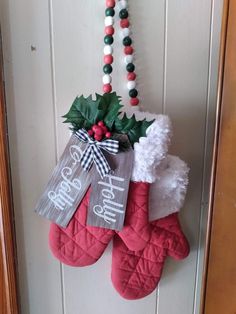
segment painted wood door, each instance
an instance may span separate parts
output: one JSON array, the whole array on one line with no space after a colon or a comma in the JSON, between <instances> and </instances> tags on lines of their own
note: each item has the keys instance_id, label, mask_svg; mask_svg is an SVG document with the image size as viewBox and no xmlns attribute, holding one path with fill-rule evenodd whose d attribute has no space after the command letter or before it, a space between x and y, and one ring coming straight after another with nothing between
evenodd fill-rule
<instances>
[{"instance_id":1,"label":"painted wood door","mask_svg":"<svg viewBox=\"0 0 236 314\"><path fill-rule=\"evenodd\" d=\"M0 12L3 36L7 104L12 172L18 253L18 264L22 314L42 314L101 314L152 314L180 314L199 313L199 305L204 249L212 144L215 118L218 54L223 0L188 0L170 1L166 0L130 1L130 8L140 95L144 109L152 112L169 114L173 122L174 134L171 152L186 160L191 168L189 192L181 216L181 222L191 244L191 254L184 262L178 263L171 260L167 260L163 277L158 289L145 299L137 301L126 301L120 298L113 288L110 279L111 255L111 245L106 251L103 257L93 266L81 269L64 266L52 257L47 242L49 223L33 213L33 209L69 137L69 133L66 126L62 124L61 116L66 112L77 94L89 94L95 91L101 92L104 0L73 0L67 1L57 0L2 0ZM115 57L114 86L117 92L127 101L126 88L123 79L125 73L121 65L121 47L115 44Z\"/></svg>"}]
</instances>

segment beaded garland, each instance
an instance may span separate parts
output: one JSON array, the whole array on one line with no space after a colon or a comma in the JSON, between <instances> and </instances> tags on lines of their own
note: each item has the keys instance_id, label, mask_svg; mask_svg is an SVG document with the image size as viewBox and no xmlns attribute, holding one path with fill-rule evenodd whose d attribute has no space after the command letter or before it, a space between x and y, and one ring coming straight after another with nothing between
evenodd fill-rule
<instances>
[{"instance_id":1,"label":"beaded garland","mask_svg":"<svg viewBox=\"0 0 236 314\"><path fill-rule=\"evenodd\" d=\"M122 31L124 51L125 56L124 59L126 65L127 75L127 87L129 91L130 103L132 106L136 106L139 104L138 93L136 86L136 77L134 61L134 50L132 46L132 40L130 36L130 24L129 19L128 4L126 0L120 0L117 2L119 10L120 26ZM113 55L113 49L112 45L114 42L114 38L113 36L115 32L114 23L116 0L106 0L105 20L104 55L104 64L103 71L104 73L102 81L103 81L103 89L104 93L110 93L112 90L112 79L111 74L113 70L112 64L114 60Z\"/></svg>"}]
</instances>

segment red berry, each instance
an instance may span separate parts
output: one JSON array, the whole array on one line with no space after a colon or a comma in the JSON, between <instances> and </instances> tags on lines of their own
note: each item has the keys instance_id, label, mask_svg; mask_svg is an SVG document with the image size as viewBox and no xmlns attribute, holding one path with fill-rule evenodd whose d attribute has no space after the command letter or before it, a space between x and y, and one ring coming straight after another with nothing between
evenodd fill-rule
<instances>
[{"instance_id":1,"label":"red berry","mask_svg":"<svg viewBox=\"0 0 236 314\"><path fill-rule=\"evenodd\" d=\"M94 137L95 140L100 141L102 140L102 136L97 134L95 134Z\"/></svg>"},{"instance_id":2,"label":"red berry","mask_svg":"<svg viewBox=\"0 0 236 314\"><path fill-rule=\"evenodd\" d=\"M88 130L88 134L91 138L92 137L94 133L93 130L89 129L91 130Z\"/></svg>"},{"instance_id":3,"label":"red berry","mask_svg":"<svg viewBox=\"0 0 236 314\"><path fill-rule=\"evenodd\" d=\"M104 124L103 128L102 126L103 134L107 134L105 133L108 132L108 130L106 126Z\"/></svg>"},{"instance_id":4,"label":"red berry","mask_svg":"<svg viewBox=\"0 0 236 314\"><path fill-rule=\"evenodd\" d=\"M110 138L111 136L111 132L108 132L105 134L106 138Z\"/></svg>"},{"instance_id":5,"label":"red berry","mask_svg":"<svg viewBox=\"0 0 236 314\"><path fill-rule=\"evenodd\" d=\"M106 0L106 5L107 7L111 7L114 8L115 6L115 0Z\"/></svg>"},{"instance_id":6,"label":"red berry","mask_svg":"<svg viewBox=\"0 0 236 314\"><path fill-rule=\"evenodd\" d=\"M133 54L134 50L132 46L126 46L124 49L124 53L127 55L129 55Z\"/></svg>"},{"instance_id":7,"label":"red berry","mask_svg":"<svg viewBox=\"0 0 236 314\"><path fill-rule=\"evenodd\" d=\"M122 28L128 28L130 24L128 19L122 19L120 22L121 29Z\"/></svg>"},{"instance_id":8,"label":"red berry","mask_svg":"<svg viewBox=\"0 0 236 314\"><path fill-rule=\"evenodd\" d=\"M96 125L94 125L92 126L92 130L95 134L96 132L96 131L99 127Z\"/></svg>"},{"instance_id":9,"label":"red berry","mask_svg":"<svg viewBox=\"0 0 236 314\"><path fill-rule=\"evenodd\" d=\"M115 31L113 26L106 26L105 29L105 34L108 35L113 35Z\"/></svg>"},{"instance_id":10,"label":"red berry","mask_svg":"<svg viewBox=\"0 0 236 314\"><path fill-rule=\"evenodd\" d=\"M102 136L103 135L103 131L101 127L99 126L97 126L95 133L95 135Z\"/></svg>"},{"instance_id":11,"label":"red berry","mask_svg":"<svg viewBox=\"0 0 236 314\"><path fill-rule=\"evenodd\" d=\"M99 125L102 129L104 125L104 122L103 121L99 121L98 123L98 127Z\"/></svg>"}]
</instances>

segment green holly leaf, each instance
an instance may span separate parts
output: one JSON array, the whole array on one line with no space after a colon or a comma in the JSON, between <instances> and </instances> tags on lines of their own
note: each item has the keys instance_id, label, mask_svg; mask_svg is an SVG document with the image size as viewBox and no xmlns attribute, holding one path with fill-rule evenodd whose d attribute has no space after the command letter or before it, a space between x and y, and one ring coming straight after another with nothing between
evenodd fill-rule
<instances>
[{"instance_id":1,"label":"green holly leaf","mask_svg":"<svg viewBox=\"0 0 236 314\"><path fill-rule=\"evenodd\" d=\"M120 105L121 99L115 92L102 95L96 94L96 98L94 101L91 96L85 98L83 95L75 99L68 113L62 117L66 118L65 119L64 123L70 123L72 127L71 129L75 131L81 128L89 129L95 124L99 121L104 121L105 124L112 133L127 134L132 147L135 142L138 142L140 137L146 136L146 132L147 128L151 125L153 121L146 121L146 119L141 121L137 121L134 115L129 119L125 113L122 118L119 117L120 109L124 106Z\"/></svg>"},{"instance_id":2,"label":"green holly leaf","mask_svg":"<svg viewBox=\"0 0 236 314\"><path fill-rule=\"evenodd\" d=\"M83 127L87 129L98 122L98 121L103 120L106 125L109 129L112 129L113 124L122 106L120 103L121 97L117 96L115 92L109 94L105 94L102 96L96 93L96 98L94 101L91 96L85 99L83 95L75 99L68 113L62 117L66 118L65 123L71 123L74 129L78 129Z\"/></svg>"},{"instance_id":3,"label":"green holly leaf","mask_svg":"<svg viewBox=\"0 0 236 314\"><path fill-rule=\"evenodd\" d=\"M80 97L75 99L74 105L77 110L83 117L85 121L92 126L94 124L99 120L102 120L104 115L104 111L102 107L101 102L102 98L98 95L96 95L96 100L92 100L92 98L90 95L87 99L82 96Z\"/></svg>"},{"instance_id":4,"label":"green holly leaf","mask_svg":"<svg viewBox=\"0 0 236 314\"><path fill-rule=\"evenodd\" d=\"M77 98L76 98L71 107L68 113L62 117L66 119L64 122L65 123L72 123L70 124L75 125L79 128L78 129L83 127L84 123L84 119L81 113L77 110L75 105L77 100Z\"/></svg>"},{"instance_id":5,"label":"green holly leaf","mask_svg":"<svg viewBox=\"0 0 236 314\"><path fill-rule=\"evenodd\" d=\"M104 118L104 122L106 126L111 130L115 120L116 119L120 112L120 110L123 106L120 104L121 100L121 97L119 96L114 92L112 93L104 94L103 97L103 99L107 106L106 109L107 111Z\"/></svg>"},{"instance_id":6,"label":"green holly leaf","mask_svg":"<svg viewBox=\"0 0 236 314\"><path fill-rule=\"evenodd\" d=\"M129 119L125 113L124 116L121 118L118 117L115 121L114 128L117 133L127 134L130 142L132 146L133 146L135 142L138 142L140 137L145 137L147 128L152 124L154 120L150 121L147 121L146 119L139 121L137 121L134 115L130 118Z\"/></svg>"}]
</instances>

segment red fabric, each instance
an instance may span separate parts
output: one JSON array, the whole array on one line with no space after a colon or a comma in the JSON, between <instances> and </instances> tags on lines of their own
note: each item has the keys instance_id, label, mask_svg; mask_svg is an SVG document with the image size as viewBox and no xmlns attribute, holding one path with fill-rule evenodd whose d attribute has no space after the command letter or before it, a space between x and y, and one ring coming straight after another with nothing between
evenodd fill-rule
<instances>
[{"instance_id":1,"label":"red fabric","mask_svg":"<svg viewBox=\"0 0 236 314\"><path fill-rule=\"evenodd\" d=\"M121 296L127 299L139 299L144 297L151 293L157 286L161 276L165 260L168 255L178 260L185 258L189 253L189 245L181 229L178 219L177 213L176 213L155 221L151 223L152 232L149 240L145 248L139 251L133 251L129 250L118 235L114 236L112 259L112 272L111 276L113 284L115 288Z\"/></svg>"},{"instance_id":2,"label":"red fabric","mask_svg":"<svg viewBox=\"0 0 236 314\"><path fill-rule=\"evenodd\" d=\"M81 267L90 265L96 262L101 256L114 234L113 230L102 228L88 226L86 225L88 202L89 202L90 188L84 197L71 221L65 229L55 224L51 224L49 235L49 242L50 248L55 257L59 259L63 263L72 266L77 266Z\"/></svg>"},{"instance_id":3,"label":"red fabric","mask_svg":"<svg viewBox=\"0 0 236 314\"><path fill-rule=\"evenodd\" d=\"M151 233L151 228L149 222L148 214L149 206L149 196L150 184L142 182L131 182L130 184L129 191L125 221L123 229L119 232L119 235L129 249L134 251L143 249L149 240Z\"/></svg>"},{"instance_id":4,"label":"red fabric","mask_svg":"<svg viewBox=\"0 0 236 314\"><path fill-rule=\"evenodd\" d=\"M66 228L62 228L55 224L51 224L49 236L49 244L52 252L61 262L71 266L85 266L93 264L100 258L111 239L115 233L113 230L103 228L87 226L86 224L87 212L89 201L90 189L89 189L72 219ZM131 182L130 184L125 221L124 227L119 234L128 247L133 250L138 250L143 249L149 239L151 230L148 220L148 201L150 184L146 183L137 183Z\"/></svg>"}]
</instances>

